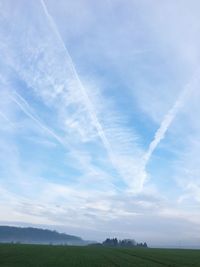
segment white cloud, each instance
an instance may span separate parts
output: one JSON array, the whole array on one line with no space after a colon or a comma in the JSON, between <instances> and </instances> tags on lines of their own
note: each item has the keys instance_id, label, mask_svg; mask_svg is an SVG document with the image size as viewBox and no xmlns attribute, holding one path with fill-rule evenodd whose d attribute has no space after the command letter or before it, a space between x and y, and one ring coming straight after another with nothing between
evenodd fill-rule
<instances>
[{"instance_id":1,"label":"white cloud","mask_svg":"<svg viewBox=\"0 0 200 267\"><path fill-rule=\"evenodd\" d=\"M83 2L49 1L18 1L14 3L10 0L1 2L0 17L0 54L2 55L0 65L0 120L2 124L0 131L0 141L1 154L0 172L1 212L6 220L51 224L79 228L83 225L87 225L87 231L95 232L95 228L99 228L98 236L110 232L128 236L137 229L136 237L147 237L155 242L164 238L170 242L176 241L167 237L174 234L178 226L180 239L184 237L181 231L187 231L186 239L191 241L199 227L199 202L200 198L199 173L199 143L200 126L197 114L199 113L198 70L195 78L190 78L198 67L199 55L199 42L198 37L199 19L195 10L198 3L189 4L170 1L166 3L129 2L115 1L94 3L89 0ZM7 203L8 214L3 206ZM157 154L156 148L160 145L160 149ZM153 152L158 156L151 158ZM192 81L185 86L188 80Z\"/></svg>"},{"instance_id":2,"label":"white cloud","mask_svg":"<svg viewBox=\"0 0 200 267\"><path fill-rule=\"evenodd\" d=\"M30 110L30 106L29 105L25 100L23 97L18 94L17 95L18 99L16 98L12 95L10 97L25 114L32 120L43 130L48 134L58 141L61 145L65 146L65 144L61 137L56 134L52 129L50 129L45 125L37 118L32 113Z\"/></svg>"},{"instance_id":3,"label":"white cloud","mask_svg":"<svg viewBox=\"0 0 200 267\"><path fill-rule=\"evenodd\" d=\"M72 60L53 21L42 1L46 17L42 19L43 23L40 27L43 36L34 34L35 30L35 18L33 14L26 28L29 29L28 40L23 34L19 40L17 33L19 29L15 28L15 35L9 37L9 41L5 39L4 33L1 33L8 46L4 51L7 56L7 64L14 68L21 78L34 90L37 95L43 99L44 103L51 106L57 113L61 122L61 126L69 141L69 136L74 135L77 142L84 141L94 141L98 137L104 145L111 163L127 184L137 191L142 189L145 175L136 175L140 172L135 164L135 158L140 156L142 152L134 139L125 127L116 122L116 120L112 121L103 114L109 114L109 110L105 108L104 103L105 99L101 96L101 111L96 109L94 104L89 97L89 89L86 89L80 79L73 64ZM59 142L63 143L60 137L53 131L42 124L27 108L27 104L22 103L21 98L12 97L13 101L33 120L41 127L50 134L56 138ZM15 37L21 45L19 51L14 45L16 42ZM130 164L127 165L126 161L132 162L133 168L130 169ZM18 28L18 13L16 11L16 23ZM6 19L8 24L10 15L8 11ZM12 58L8 55L15 54ZM24 64L19 64L22 59ZM28 45L23 39L27 39ZM122 143L120 150L119 143ZM39 7L34 6L35 10ZM22 20L26 20L25 16Z\"/></svg>"},{"instance_id":4,"label":"white cloud","mask_svg":"<svg viewBox=\"0 0 200 267\"><path fill-rule=\"evenodd\" d=\"M176 117L178 113L184 105L186 101L190 100L191 93L197 89L200 74L198 69L195 73L194 77L191 80L185 87L182 91L172 108L168 111L163 120L159 128L156 132L153 140L150 144L147 152L144 157L145 163L146 164L147 164L152 154L157 147L161 141L161 140L165 138L165 135L168 130Z\"/></svg>"}]
</instances>

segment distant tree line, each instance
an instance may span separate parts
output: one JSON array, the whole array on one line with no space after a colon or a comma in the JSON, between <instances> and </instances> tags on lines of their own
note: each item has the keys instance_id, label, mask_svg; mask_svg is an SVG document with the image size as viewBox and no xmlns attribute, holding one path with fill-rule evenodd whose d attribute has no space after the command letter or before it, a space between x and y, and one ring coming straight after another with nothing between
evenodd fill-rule
<instances>
[{"instance_id":1,"label":"distant tree line","mask_svg":"<svg viewBox=\"0 0 200 267\"><path fill-rule=\"evenodd\" d=\"M84 242L81 238L76 236L64 234L65 233L58 233L58 232L45 229L36 228L28 227L18 227L4 226L0 226L0 243L15 243L46 244L83 244Z\"/></svg>"},{"instance_id":2,"label":"distant tree line","mask_svg":"<svg viewBox=\"0 0 200 267\"><path fill-rule=\"evenodd\" d=\"M116 238L107 238L102 244L103 246L114 247L141 247L146 248L148 247L146 242L142 243L137 243L135 240L131 239L127 239L119 240Z\"/></svg>"}]
</instances>

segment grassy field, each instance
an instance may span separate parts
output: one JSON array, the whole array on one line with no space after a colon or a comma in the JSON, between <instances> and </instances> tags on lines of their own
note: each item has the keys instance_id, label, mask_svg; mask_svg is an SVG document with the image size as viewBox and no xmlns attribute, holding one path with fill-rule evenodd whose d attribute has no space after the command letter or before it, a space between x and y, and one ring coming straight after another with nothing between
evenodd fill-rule
<instances>
[{"instance_id":1,"label":"grassy field","mask_svg":"<svg viewBox=\"0 0 200 267\"><path fill-rule=\"evenodd\" d=\"M131 266L134 267L186 267L200 267L200 250L189 250L167 249L118 249L95 247L75 247L53 246L31 245L0 245L0 266L3 267L76 267L127 267Z\"/></svg>"}]
</instances>

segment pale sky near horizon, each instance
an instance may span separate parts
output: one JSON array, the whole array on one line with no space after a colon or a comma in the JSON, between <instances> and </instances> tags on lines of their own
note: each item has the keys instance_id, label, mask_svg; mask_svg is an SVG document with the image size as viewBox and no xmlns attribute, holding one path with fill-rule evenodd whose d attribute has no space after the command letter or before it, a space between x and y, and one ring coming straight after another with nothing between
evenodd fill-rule
<instances>
[{"instance_id":1,"label":"pale sky near horizon","mask_svg":"<svg viewBox=\"0 0 200 267\"><path fill-rule=\"evenodd\" d=\"M106 0L102 1L82 0L69 1L63 0L0 0L0 173L0 224L23 225L41 225L79 235L87 239L102 240L109 235L123 238L132 237L139 241L145 241L154 246L200 246L200 91L199 87L200 75L200 30L200 1L172 0L167 1L151 0Z\"/></svg>"}]
</instances>

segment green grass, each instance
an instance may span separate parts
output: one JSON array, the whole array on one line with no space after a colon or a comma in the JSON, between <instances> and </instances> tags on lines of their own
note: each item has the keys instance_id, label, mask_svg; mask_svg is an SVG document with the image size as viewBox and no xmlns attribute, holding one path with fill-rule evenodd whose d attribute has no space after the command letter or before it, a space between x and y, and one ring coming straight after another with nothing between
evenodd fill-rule
<instances>
[{"instance_id":1,"label":"green grass","mask_svg":"<svg viewBox=\"0 0 200 267\"><path fill-rule=\"evenodd\" d=\"M200 267L200 250L189 250L167 249L117 249L98 247L75 247L53 246L31 245L0 245L0 267L74 267L146 267Z\"/></svg>"}]
</instances>

